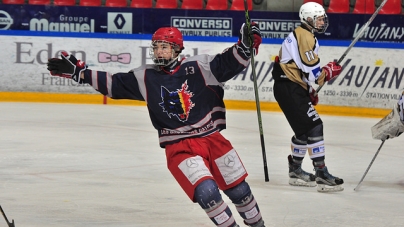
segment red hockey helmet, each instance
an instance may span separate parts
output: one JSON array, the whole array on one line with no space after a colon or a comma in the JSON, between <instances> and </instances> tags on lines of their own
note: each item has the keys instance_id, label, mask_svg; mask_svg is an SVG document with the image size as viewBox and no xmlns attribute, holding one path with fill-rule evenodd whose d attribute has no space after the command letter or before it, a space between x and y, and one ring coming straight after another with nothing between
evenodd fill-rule
<instances>
[{"instance_id":1,"label":"red hockey helmet","mask_svg":"<svg viewBox=\"0 0 404 227\"><path fill-rule=\"evenodd\" d=\"M179 58L181 51L184 49L183 44L183 39L182 34L177 28L173 27L162 27L155 32L152 37L152 41L149 53L150 56L156 65L161 66L167 66L169 65ZM155 53L157 46L165 43L171 46L171 51L167 53L172 55L170 56L168 55L164 57L160 56L156 53Z\"/></svg>"},{"instance_id":2,"label":"red hockey helmet","mask_svg":"<svg viewBox=\"0 0 404 227\"><path fill-rule=\"evenodd\" d=\"M159 28L153 35L152 38L152 42L159 41L163 41L176 44L179 48L179 52L180 51L184 49L183 43L183 39L182 34L176 27L161 27L163 28Z\"/></svg>"}]
</instances>

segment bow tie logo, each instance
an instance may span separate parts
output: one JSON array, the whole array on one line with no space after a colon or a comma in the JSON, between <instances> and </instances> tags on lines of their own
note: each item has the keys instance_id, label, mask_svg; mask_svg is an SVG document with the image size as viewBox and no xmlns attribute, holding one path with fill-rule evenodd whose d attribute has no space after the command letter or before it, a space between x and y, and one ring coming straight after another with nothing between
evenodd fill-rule
<instances>
[{"instance_id":1,"label":"bow tie logo","mask_svg":"<svg viewBox=\"0 0 404 227\"><path fill-rule=\"evenodd\" d=\"M98 59L99 63L117 62L125 64L129 64L131 61L131 57L130 53L124 53L116 55L111 54L104 52L99 52L98 55Z\"/></svg>"}]
</instances>

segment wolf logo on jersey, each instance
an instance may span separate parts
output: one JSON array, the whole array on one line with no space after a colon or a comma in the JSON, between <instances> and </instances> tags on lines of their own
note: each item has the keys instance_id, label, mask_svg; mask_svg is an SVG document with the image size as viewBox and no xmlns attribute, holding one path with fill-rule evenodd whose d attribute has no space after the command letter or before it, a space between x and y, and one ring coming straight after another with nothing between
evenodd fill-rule
<instances>
[{"instance_id":1,"label":"wolf logo on jersey","mask_svg":"<svg viewBox=\"0 0 404 227\"><path fill-rule=\"evenodd\" d=\"M188 89L187 80L186 82L182 84L181 89L177 89L177 91L170 91L162 85L161 90L161 95L163 102L159 103L159 104L168 115L171 119L171 116L176 116L179 120L183 122L187 120L191 109L196 105L191 101L191 97L193 97L193 93L187 90Z\"/></svg>"}]
</instances>

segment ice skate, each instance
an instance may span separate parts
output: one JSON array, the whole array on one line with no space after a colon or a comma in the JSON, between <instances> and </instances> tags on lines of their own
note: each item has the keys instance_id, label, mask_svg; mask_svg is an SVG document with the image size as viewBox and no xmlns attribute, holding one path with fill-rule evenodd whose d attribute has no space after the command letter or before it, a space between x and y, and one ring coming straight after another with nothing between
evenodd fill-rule
<instances>
[{"instance_id":1,"label":"ice skate","mask_svg":"<svg viewBox=\"0 0 404 227\"><path fill-rule=\"evenodd\" d=\"M320 192L332 192L343 191L344 189L342 186L343 182L344 183L343 179L334 176L329 173L327 168L326 166L322 168L315 167L316 175L315 182L316 180L317 186L317 191Z\"/></svg>"},{"instance_id":2,"label":"ice skate","mask_svg":"<svg viewBox=\"0 0 404 227\"><path fill-rule=\"evenodd\" d=\"M288 156L289 166L289 184L293 186L299 186L312 187L316 186L315 177L316 179L315 175L312 174L305 171L301 168L301 163L295 163L291 155Z\"/></svg>"},{"instance_id":3,"label":"ice skate","mask_svg":"<svg viewBox=\"0 0 404 227\"><path fill-rule=\"evenodd\" d=\"M255 227L265 227L264 222L262 219L261 220L253 225L250 225L247 223L246 222L245 220L244 223L246 226Z\"/></svg>"}]
</instances>

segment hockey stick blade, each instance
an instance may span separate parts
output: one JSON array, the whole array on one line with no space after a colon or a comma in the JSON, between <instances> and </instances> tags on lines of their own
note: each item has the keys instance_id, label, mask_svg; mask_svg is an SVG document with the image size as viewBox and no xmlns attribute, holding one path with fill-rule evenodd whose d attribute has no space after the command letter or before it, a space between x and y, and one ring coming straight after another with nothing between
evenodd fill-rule
<instances>
[{"instance_id":1,"label":"hockey stick blade","mask_svg":"<svg viewBox=\"0 0 404 227\"><path fill-rule=\"evenodd\" d=\"M385 141L386 140L382 140L382 142L374 156L365 172L358 184L354 189L354 191L358 191L360 187L362 182L367 174L369 170L377 156L383 145Z\"/></svg>"},{"instance_id":2,"label":"hockey stick blade","mask_svg":"<svg viewBox=\"0 0 404 227\"><path fill-rule=\"evenodd\" d=\"M251 62L250 63L252 70L253 79L254 85L255 98L257 111L257 115L259 127L260 135L260 140L261 144L263 161L264 169L265 182L269 182L269 178L267 164L266 154L265 147L263 130L261 113L260 106L258 90L257 82L257 78L255 68L254 58L253 41L251 37L251 25L249 16L247 0L244 0L245 14L246 23L244 24L247 26L248 30L248 35L250 43Z\"/></svg>"},{"instance_id":3,"label":"hockey stick blade","mask_svg":"<svg viewBox=\"0 0 404 227\"><path fill-rule=\"evenodd\" d=\"M341 63L352 48L363 34L373 20L378 14L387 1L388 0L383 0L383 1L375 11L370 18L361 28L354 39L349 46L342 55L337 62L337 64L339 64ZM323 84L316 89L317 94L318 93L324 85L325 84Z\"/></svg>"},{"instance_id":4,"label":"hockey stick blade","mask_svg":"<svg viewBox=\"0 0 404 227\"><path fill-rule=\"evenodd\" d=\"M1 206L0 205L0 210L7 223L9 227L15 227L14 222L14 221L13 219L11 223L10 223L3 210Z\"/></svg>"}]
</instances>

